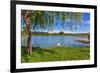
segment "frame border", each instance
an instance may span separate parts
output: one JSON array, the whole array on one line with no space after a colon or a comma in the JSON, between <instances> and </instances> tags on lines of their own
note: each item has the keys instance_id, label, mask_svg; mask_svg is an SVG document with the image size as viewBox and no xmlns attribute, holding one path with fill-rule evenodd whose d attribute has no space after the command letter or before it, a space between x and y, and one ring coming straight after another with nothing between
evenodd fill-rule
<instances>
[{"instance_id":1,"label":"frame border","mask_svg":"<svg viewBox=\"0 0 100 73\"><path fill-rule=\"evenodd\" d=\"M73 69L86 68L97 67L97 6L95 5L87 5L73 4L69 4L59 3L55 3L41 2L27 1L11 1L10 7L11 5L10 10L11 11L10 14L11 15L10 18L11 16L10 21L10 25L11 23L10 28L10 49L11 47L10 52L11 52L10 55L10 70L12 73L15 72L24 72L35 71L39 71L52 70L56 70L69 69ZM17 4L28 5L35 5L48 6L63 7L68 7L79 8L83 8L94 9L94 26L95 24L94 29L94 34L95 32L94 37L94 44L95 42L94 47L94 64L82 65L67 66L62 66L52 67L48 67L34 68L30 68L20 69L16 69L16 6Z\"/></svg>"}]
</instances>

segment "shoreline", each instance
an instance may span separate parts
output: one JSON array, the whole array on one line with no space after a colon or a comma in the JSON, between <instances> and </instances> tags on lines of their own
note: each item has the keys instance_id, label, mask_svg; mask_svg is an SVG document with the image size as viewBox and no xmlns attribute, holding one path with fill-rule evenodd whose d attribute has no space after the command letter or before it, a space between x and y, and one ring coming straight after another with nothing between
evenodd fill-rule
<instances>
[{"instance_id":1,"label":"shoreline","mask_svg":"<svg viewBox=\"0 0 100 73\"><path fill-rule=\"evenodd\" d=\"M90 42L90 40L76 40L74 41L78 42L86 44L89 44Z\"/></svg>"}]
</instances>

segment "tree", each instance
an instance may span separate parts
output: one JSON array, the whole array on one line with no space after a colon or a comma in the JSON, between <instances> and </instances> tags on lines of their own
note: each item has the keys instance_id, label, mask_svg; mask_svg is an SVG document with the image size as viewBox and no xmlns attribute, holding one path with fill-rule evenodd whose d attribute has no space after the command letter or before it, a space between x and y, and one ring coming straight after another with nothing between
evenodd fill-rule
<instances>
[{"instance_id":1,"label":"tree","mask_svg":"<svg viewBox=\"0 0 100 73\"><path fill-rule=\"evenodd\" d=\"M30 18L32 14L32 11L29 11L23 10L22 13L21 13L26 25L26 33L28 34L27 45L27 52L30 54L32 54L32 49L31 36L30 25L31 23Z\"/></svg>"},{"instance_id":2,"label":"tree","mask_svg":"<svg viewBox=\"0 0 100 73\"><path fill-rule=\"evenodd\" d=\"M27 10L23 10L22 9L21 14L25 22L26 26L26 34L28 35L27 44L27 52L30 54L32 54L32 47L31 34L31 26L32 28L33 29L37 29L41 28L44 29L47 24L48 20L47 19L46 13L42 11L35 11Z\"/></svg>"},{"instance_id":3,"label":"tree","mask_svg":"<svg viewBox=\"0 0 100 73\"><path fill-rule=\"evenodd\" d=\"M67 19L68 20L69 20L70 27L71 29L73 24L72 23L74 19L76 26L77 24L77 22L81 22L82 18L82 13L68 12L58 12L54 11L56 12L52 11L40 11L36 10L38 11L27 10L23 10L22 9L21 14L25 22L26 26L26 32L28 36L27 41L27 52L30 54L32 54L32 48L31 33L31 29L35 30L36 29L45 29L48 25L50 28L50 30L54 30L52 29L54 25L54 15L56 18L56 20L61 20L62 22L62 27Z\"/></svg>"},{"instance_id":4,"label":"tree","mask_svg":"<svg viewBox=\"0 0 100 73\"><path fill-rule=\"evenodd\" d=\"M65 33L62 31L60 31L59 34L61 34L61 35Z\"/></svg>"}]
</instances>

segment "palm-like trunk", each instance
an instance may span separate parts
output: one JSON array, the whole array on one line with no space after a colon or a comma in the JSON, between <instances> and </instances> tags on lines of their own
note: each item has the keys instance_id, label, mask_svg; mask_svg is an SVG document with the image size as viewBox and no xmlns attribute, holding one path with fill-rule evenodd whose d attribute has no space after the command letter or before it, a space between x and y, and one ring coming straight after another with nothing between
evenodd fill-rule
<instances>
[{"instance_id":1,"label":"palm-like trunk","mask_svg":"<svg viewBox=\"0 0 100 73\"><path fill-rule=\"evenodd\" d=\"M28 54L32 54L32 47L31 34L30 26L31 22L30 18L31 16L31 11L24 11L23 10L22 15L25 21L26 25L26 32L28 37L27 40L27 50L26 50Z\"/></svg>"},{"instance_id":2,"label":"palm-like trunk","mask_svg":"<svg viewBox=\"0 0 100 73\"><path fill-rule=\"evenodd\" d=\"M27 43L27 52L28 54L32 54L32 44L31 37L30 24L26 26L27 30L27 36L28 34Z\"/></svg>"}]
</instances>

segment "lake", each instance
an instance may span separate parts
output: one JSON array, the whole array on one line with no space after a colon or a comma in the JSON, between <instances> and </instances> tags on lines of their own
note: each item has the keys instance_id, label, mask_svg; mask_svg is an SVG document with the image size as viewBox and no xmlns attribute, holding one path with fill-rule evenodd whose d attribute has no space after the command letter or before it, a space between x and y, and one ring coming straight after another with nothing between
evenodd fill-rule
<instances>
[{"instance_id":1,"label":"lake","mask_svg":"<svg viewBox=\"0 0 100 73\"><path fill-rule=\"evenodd\" d=\"M80 47L89 46L89 44L82 43L80 42L75 41L78 40L86 40L87 38L80 37L74 36L32 36L32 46L35 47L44 47L45 48L50 47L48 48L52 47L63 46L64 47L68 46L69 47ZM24 46L28 45L25 43L27 42L25 37L22 37L21 41L21 45Z\"/></svg>"}]
</instances>

